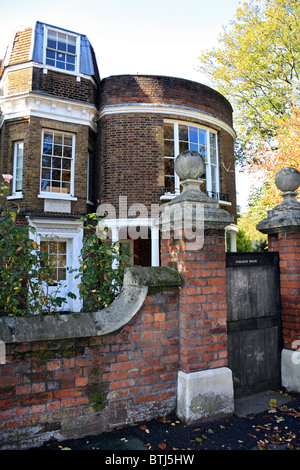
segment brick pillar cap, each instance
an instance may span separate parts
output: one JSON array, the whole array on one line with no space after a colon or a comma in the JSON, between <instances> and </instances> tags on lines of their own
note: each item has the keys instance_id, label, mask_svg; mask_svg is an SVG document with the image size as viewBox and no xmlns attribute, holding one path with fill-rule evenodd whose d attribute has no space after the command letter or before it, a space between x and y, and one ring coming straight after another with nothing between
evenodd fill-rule
<instances>
[{"instance_id":1,"label":"brick pillar cap","mask_svg":"<svg viewBox=\"0 0 300 470\"><path fill-rule=\"evenodd\" d=\"M291 233L300 232L300 204L297 200L298 193L296 191L300 184L300 173L296 168L290 167L285 167L278 171L275 177L275 183L279 190L283 191L281 194L283 201L272 210L268 211L267 218L258 223L256 227L259 231L266 234L283 233Z\"/></svg>"}]
</instances>

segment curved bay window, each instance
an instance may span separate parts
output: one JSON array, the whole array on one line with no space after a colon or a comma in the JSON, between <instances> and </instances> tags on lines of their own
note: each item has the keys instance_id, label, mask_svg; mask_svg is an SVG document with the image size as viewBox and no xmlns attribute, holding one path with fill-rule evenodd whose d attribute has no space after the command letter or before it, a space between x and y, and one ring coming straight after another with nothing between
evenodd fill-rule
<instances>
[{"instance_id":1,"label":"curved bay window","mask_svg":"<svg viewBox=\"0 0 300 470\"><path fill-rule=\"evenodd\" d=\"M218 193L219 189L219 173L218 162L217 139L217 133L211 130L198 126L175 122L164 122L164 171L165 177L164 186L165 184L164 192L168 194L178 194L180 191L180 183L179 178L174 169L174 163L175 157L185 150L195 150L204 158L206 165L205 174L200 178L205 180L201 189L209 193Z\"/></svg>"}]
</instances>

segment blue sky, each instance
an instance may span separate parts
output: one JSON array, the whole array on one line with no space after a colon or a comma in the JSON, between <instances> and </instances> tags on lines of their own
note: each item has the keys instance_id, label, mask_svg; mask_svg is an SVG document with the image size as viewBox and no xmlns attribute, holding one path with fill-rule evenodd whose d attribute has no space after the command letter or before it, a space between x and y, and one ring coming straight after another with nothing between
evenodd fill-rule
<instances>
[{"instance_id":1,"label":"blue sky","mask_svg":"<svg viewBox=\"0 0 300 470\"><path fill-rule=\"evenodd\" d=\"M53 0L46 2L34 0L25 1L21 0L2 1L0 17L0 58L3 57L10 38L17 27L30 24L37 20L87 35L95 50L101 78L112 75L127 74L142 74L175 76L211 85L207 77L198 71L198 58L201 52L218 45L217 40L223 28L235 17L235 13L240 4L240 0L95 0L77 0L69 1ZM238 203L244 206L247 197L248 175L237 175Z\"/></svg>"}]
</instances>

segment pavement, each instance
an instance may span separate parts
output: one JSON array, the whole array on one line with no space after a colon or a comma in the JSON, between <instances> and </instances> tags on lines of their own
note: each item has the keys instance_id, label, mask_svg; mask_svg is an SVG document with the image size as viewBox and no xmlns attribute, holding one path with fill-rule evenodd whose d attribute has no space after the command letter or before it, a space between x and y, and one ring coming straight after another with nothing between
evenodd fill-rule
<instances>
[{"instance_id":1,"label":"pavement","mask_svg":"<svg viewBox=\"0 0 300 470\"><path fill-rule=\"evenodd\" d=\"M235 410L232 416L212 421L195 423L187 425L179 420L175 415L147 422L140 423L123 429L79 439L60 442L48 442L37 450L55 450L60 451L87 450L100 451L101 458L115 459L104 464L130 464L135 467L134 461L124 460L123 454L129 459L136 455L146 456L140 462L159 463L162 467L175 462L167 460L149 462L149 458L173 459L178 453L182 456L187 454L192 455L196 458L200 450L300 450L300 395L289 395L280 391L266 391L235 400ZM270 405L270 400L275 401L275 406ZM139 452L148 450L149 454ZM164 457L159 457L161 453Z\"/></svg>"}]
</instances>

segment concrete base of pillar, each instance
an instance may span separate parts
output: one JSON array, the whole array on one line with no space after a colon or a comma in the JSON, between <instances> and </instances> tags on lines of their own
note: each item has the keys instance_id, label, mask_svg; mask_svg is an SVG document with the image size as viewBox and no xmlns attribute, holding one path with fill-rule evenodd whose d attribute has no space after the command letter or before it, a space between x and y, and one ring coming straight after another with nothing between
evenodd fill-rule
<instances>
[{"instance_id":1,"label":"concrete base of pillar","mask_svg":"<svg viewBox=\"0 0 300 470\"><path fill-rule=\"evenodd\" d=\"M300 350L296 351L285 349L282 350L281 365L282 385L287 391L291 392L300 393Z\"/></svg>"},{"instance_id":2,"label":"concrete base of pillar","mask_svg":"<svg viewBox=\"0 0 300 470\"><path fill-rule=\"evenodd\" d=\"M234 413L234 398L232 373L229 368L223 367L223 368L187 373L179 371L178 376L177 405L177 417L188 424L198 421L206 421L230 415Z\"/></svg>"}]
</instances>

